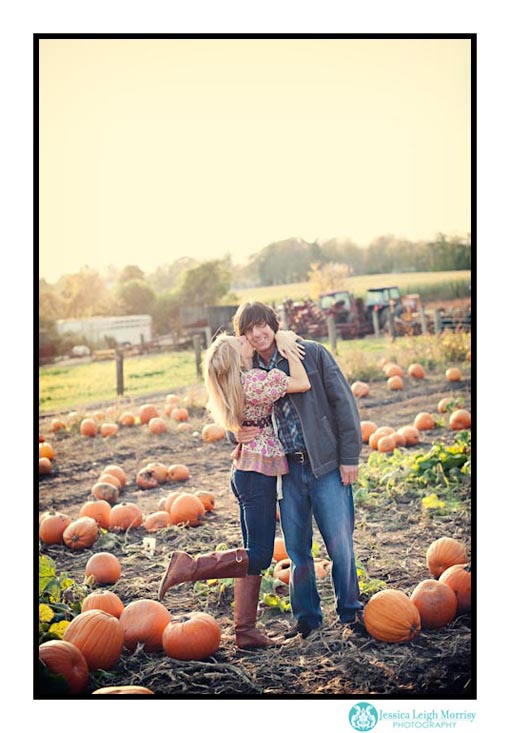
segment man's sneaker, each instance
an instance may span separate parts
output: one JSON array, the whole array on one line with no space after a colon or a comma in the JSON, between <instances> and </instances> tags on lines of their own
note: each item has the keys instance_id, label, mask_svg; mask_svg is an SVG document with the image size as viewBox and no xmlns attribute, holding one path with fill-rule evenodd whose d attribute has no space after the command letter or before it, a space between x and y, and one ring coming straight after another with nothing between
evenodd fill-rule
<instances>
[{"instance_id":1,"label":"man's sneaker","mask_svg":"<svg viewBox=\"0 0 510 733\"><path fill-rule=\"evenodd\" d=\"M306 620L302 619L296 623L294 627L284 634L285 638L289 639L301 634L302 638L311 640L319 631L320 627L311 627Z\"/></svg>"}]
</instances>

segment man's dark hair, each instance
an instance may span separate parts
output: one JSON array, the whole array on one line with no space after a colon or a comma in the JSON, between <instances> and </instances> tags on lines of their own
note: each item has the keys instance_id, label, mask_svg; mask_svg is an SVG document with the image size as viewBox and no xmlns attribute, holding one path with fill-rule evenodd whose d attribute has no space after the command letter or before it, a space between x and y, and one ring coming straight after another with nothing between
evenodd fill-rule
<instances>
[{"instance_id":1,"label":"man's dark hair","mask_svg":"<svg viewBox=\"0 0 510 733\"><path fill-rule=\"evenodd\" d=\"M272 307L258 301L250 302L249 301L240 305L233 318L233 324L236 336L244 335L248 329L256 325L269 325L272 330L276 333L280 327L276 313Z\"/></svg>"}]
</instances>

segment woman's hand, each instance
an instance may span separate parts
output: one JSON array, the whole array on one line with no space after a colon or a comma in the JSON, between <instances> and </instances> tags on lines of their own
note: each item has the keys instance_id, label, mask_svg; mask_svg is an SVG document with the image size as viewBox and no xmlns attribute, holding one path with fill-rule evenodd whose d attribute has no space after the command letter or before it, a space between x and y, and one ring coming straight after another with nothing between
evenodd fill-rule
<instances>
[{"instance_id":1,"label":"woman's hand","mask_svg":"<svg viewBox=\"0 0 510 733\"><path fill-rule=\"evenodd\" d=\"M238 443L249 443L256 438L261 431L260 427L252 426L243 426L233 435Z\"/></svg>"},{"instance_id":2,"label":"woman's hand","mask_svg":"<svg viewBox=\"0 0 510 733\"><path fill-rule=\"evenodd\" d=\"M275 339L278 350L285 358L303 359L305 354L305 348L303 343L301 340L297 341L300 337L292 331L278 330L275 335Z\"/></svg>"}]
</instances>

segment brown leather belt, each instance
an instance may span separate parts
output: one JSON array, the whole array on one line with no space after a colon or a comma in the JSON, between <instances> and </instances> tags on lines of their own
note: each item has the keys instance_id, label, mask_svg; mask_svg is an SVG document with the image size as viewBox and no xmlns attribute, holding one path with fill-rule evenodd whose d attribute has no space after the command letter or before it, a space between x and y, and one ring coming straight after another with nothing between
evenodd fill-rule
<instances>
[{"instance_id":1,"label":"brown leather belt","mask_svg":"<svg viewBox=\"0 0 510 733\"><path fill-rule=\"evenodd\" d=\"M243 426L250 427L257 427L261 428L269 426L273 423L272 422L271 415L263 418L250 420L243 420Z\"/></svg>"},{"instance_id":2,"label":"brown leather belt","mask_svg":"<svg viewBox=\"0 0 510 733\"><path fill-rule=\"evenodd\" d=\"M291 454L286 454L287 459L294 462L300 463L304 463L304 462L309 460L308 455L305 451L297 451L299 452L289 453Z\"/></svg>"}]
</instances>

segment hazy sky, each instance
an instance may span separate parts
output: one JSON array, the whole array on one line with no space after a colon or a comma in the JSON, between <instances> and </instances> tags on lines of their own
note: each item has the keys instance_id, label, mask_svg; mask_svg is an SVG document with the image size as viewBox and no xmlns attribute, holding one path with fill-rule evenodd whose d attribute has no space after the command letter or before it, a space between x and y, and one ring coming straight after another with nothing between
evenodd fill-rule
<instances>
[{"instance_id":1,"label":"hazy sky","mask_svg":"<svg viewBox=\"0 0 510 733\"><path fill-rule=\"evenodd\" d=\"M464 236L470 231L471 147L470 41L461 39L223 39L145 39L56 39L40 41L40 118L39 135L40 275L50 282L85 265L101 270L108 265L138 264L146 273L183 255L209 260L230 252L237 263L269 243L294 236L308 240L346 237L363 246L384 233L418 240L439 233Z\"/></svg>"}]
</instances>

